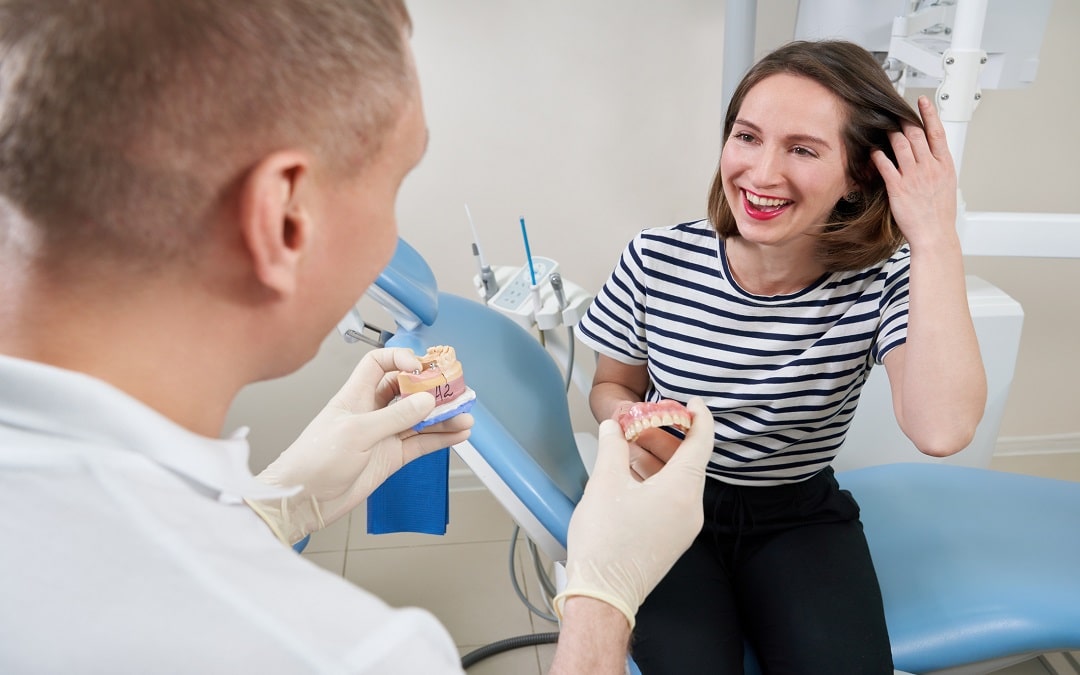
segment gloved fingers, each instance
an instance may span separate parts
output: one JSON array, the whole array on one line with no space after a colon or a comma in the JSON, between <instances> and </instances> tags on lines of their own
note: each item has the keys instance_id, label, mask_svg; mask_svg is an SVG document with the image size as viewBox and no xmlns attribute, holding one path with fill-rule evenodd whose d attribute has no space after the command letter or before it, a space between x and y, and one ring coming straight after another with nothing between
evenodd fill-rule
<instances>
[{"instance_id":1,"label":"gloved fingers","mask_svg":"<svg viewBox=\"0 0 1080 675\"><path fill-rule=\"evenodd\" d=\"M434 410L436 404L434 396L427 392L419 392L398 400L384 407L354 418L359 426L358 434L371 439L372 444L386 438L396 437L410 429L421 421Z\"/></svg>"},{"instance_id":2,"label":"gloved fingers","mask_svg":"<svg viewBox=\"0 0 1080 675\"><path fill-rule=\"evenodd\" d=\"M630 473L630 447L624 436L621 426L611 418L601 421L598 431L598 451L592 476L609 475L629 477Z\"/></svg>"},{"instance_id":3,"label":"gloved fingers","mask_svg":"<svg viewBox=\"0 0 1080 675\"><path fill-rule=\"evenodd\" d=\"M373 399L373 406L375 409L385 407L396 397L400 394L400 389L397 375L397 371L385 374L377 385Z\"/></svg>"},{"instance_id":4,"label":"gloved fingers","mask_svg":"<svg viewBox=\"0 0 1080 675\"><path fill-rule=\"evenodd\" d=\"M413 371L421 368L420 360L412 350L404 347L392 347L388 348L381 348L372 350L366 354L363 360L370 360L384 373L390 373L400 371Z\"/></svg>"},{"instance_id":5,"label":"gloved fingers","mask_svg":"<svg viewBox=\"0 0 1080 675\"><path fill-rule=\"evenodd\" d=\"M693 414L691 426L679 447L667 462L667 468L672 469L669 473L683 472L688 471L694 475L699 475L703 478L705 474L705 468L712 455L714 447L714 420L710 411L700 398L694 397L688 402L687 407Z\"/></svg>"},{"instance_id":6,"label":"gloved fingers","mask_svg":"<svg viewBox=\"0 0 1080 675\"><path fill-rule=\"evenodd\" d=\"M375 407L385 406L389 399L376 403L379 399L380 389L385 389L384 381L388 375L395 375L399 371L412 371L421 368L419 360L411 350L406 348L380 348L368 352L359 362L345 383L333 398L331 404L345 409L351 412L365 412Z\"/></svg>"},{"instance_id":7,"label":"gloved fingers","mask_svg":"<svg viewBox=\"0 0 1080 675\"><path fill-rule=\"evenodd\" d=\"M423 455L464 442L469 438L470 429L465 429L435 433L429 433L426 428L423 433L418 433L401 441L402 462L405 464Z\"/></svg>"}]
</instances>

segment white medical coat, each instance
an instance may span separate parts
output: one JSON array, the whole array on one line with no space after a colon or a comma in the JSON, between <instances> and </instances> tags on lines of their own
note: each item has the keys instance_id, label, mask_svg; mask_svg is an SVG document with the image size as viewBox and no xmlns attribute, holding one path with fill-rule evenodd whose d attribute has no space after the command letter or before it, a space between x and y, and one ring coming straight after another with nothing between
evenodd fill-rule
<instances>
[{"instance_id":1,"label":"white medical coat","mask_svg":"<svg viewBox=\"0 0 1080 675\"><path fill-rule=\"evenodd\" d=\"M0 355L0 673L461 673L459 656L446 630L426 610L390 608L379 599L305 560L280 543L240 499L273 497L274 491L254 481L247 466L248 446L244 439L212 439L193 434L106 383L85 375Z\"/></svg>"}]
</instances>

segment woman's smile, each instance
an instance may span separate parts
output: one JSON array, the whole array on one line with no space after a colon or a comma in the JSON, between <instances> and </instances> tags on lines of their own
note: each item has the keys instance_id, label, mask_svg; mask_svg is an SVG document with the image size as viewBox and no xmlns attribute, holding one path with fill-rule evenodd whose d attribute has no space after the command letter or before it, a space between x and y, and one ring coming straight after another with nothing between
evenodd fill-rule
<instances>
[{"instance_id":1,"label":"woman's smile","mask_svg":"<svg viewBox=\"0 0 1080 675\"><path fill-rule=\"evenodd\" d=\"M844 108L837 96L817 82L805 77L783 73L770 76L757 83L747 94L740 107L721 156L721 172L728 203L742 206L732 210L740 235L750 244L772 247L794 244L798 249L813 250L805 235L818 233L829 220L839 200L854 187L854 181L848 176L845 148L841 133Z\"/></svg>"},{"instance_id":2,"label":"woman's smile","mask_svg":"<svg viewBox=\"0 0 1080 675\"><path fill-rule=\"evenodd\" d=\"M788 207L794 203L792 200L760 195L741 189L744 210L750 217L759 220L769 220L782 214Z\"/></svg>"}]
</instances>

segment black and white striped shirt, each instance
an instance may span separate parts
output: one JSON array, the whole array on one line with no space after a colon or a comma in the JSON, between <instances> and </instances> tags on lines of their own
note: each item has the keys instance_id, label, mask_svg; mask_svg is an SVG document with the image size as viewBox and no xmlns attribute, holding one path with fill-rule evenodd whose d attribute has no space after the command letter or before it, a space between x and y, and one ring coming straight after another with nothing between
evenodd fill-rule
<instances>
[{"instance_id":1,"label":"black and white striped shirt","mask_svg":"<svg viewBox=\"0 0 1080 675\"><path fill-rule=\"evenodd\" d=\"M598 352L630 365L647 363L651 383L645 400L673 399L684 403L692 396L702 396L715 418L715 449L707 473L726 482L749 485L771 485L804 480L824 468L839 451L870 368L907 337L909 248L904 246L885 262L861 271L828 273L797 294L757 297L738 287L729 272L724 246L707 220L641 231L625 249L619 263L578 326L579 339Z\"/></svg>"}]
</instances>

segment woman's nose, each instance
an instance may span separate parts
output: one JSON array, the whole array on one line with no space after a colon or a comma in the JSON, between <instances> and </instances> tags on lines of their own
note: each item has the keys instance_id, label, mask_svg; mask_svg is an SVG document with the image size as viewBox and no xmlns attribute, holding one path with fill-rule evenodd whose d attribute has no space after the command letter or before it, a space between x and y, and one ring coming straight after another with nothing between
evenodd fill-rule
<instances>
[{"instance_id":1,"label":"woman's nose","mask_svg":"<svg viewBox=\"0 0 1080 675\"><path fill-rule=\"evenodd\" d=\"M780 179L782 162L776 151L769 149L762 149L764 150L755 156L755 161L750 171L752 179L756 187L763 187L776 185Z\"/></svg>"}]
</instances>

